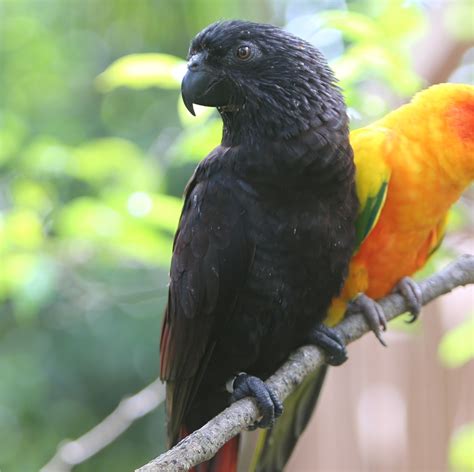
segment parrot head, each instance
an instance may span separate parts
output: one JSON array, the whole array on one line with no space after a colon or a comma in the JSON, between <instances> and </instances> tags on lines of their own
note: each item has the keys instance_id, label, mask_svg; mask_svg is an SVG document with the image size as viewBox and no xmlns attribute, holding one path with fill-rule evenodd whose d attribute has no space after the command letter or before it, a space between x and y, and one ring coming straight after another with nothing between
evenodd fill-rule
<instances>
[{"instance_id":1,"label":"parrot head","mask_svg":"<svg viewBox=\"0 0 474 472\"><path fill-rule=\"evenodd\" d=\"M335 83L334 76L320 52L309 43L275 26L264 24L233 20L214 23L204 29L192 41L188 57L188 69L182 81L182 98L187 109L194 115L193 104L217 107L224 121L224 127L243 130L254 133L261 132L273 136L294 136L308 129L317 121L321 123L328 114L330 118L338 119L341 109L345 110L342 97Z\"/></svg>"},{"instance_id":2,"label":"parrot head","mask_svg":"<svg viewBox=\"0 0 474 472\"><path fill-rule=\"evenodd\" d=\"M447 131L452 137L449 143L452 142L452 147L448 144L448 149L442 154L445 158L445 165L452 166L456 173L456 177L467 186L474 181L474 86L457 84L452 84L452 87L445 88L447 101L446 110L444 116L446 123Z\"/></svg>"},{"instance_id":3,"label":"parrot head","mask_svg":"<svg viewBox=\"0 0 474 472\"><path fill-rule=\"evenodd\" d=\"M388 115L383 121L396 129L401 129L404 134L410 136L422 145L433 163L437 162L439 169L445 175L453 188L465 189L474 179L474 86L465 84L449 83L445 83L432 86L418 93L410 103Z\"/></svg>"}]
</instances>

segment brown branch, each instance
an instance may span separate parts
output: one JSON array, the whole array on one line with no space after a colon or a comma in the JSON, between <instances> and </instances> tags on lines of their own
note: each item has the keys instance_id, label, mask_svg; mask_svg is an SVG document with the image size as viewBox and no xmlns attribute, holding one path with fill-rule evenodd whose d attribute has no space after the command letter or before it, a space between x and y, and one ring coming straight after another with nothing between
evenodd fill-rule
<instances>
[{"instance_id":1,"label":"brown branch","mask_svg":"<svg viewBox=\"0 0 474 472\"><path fill-rule=\"evenodd\" d=\"M131 426L133 422L151 412L164 400L165 394L164 384L160 380L156 380L142 390L130 397L123 399L111 414L90 430L76 440L67 441L59 445L56 453L50 461L39 472L68 472L75 466L85 461L107 446Z\"/></svg>"},{"instance_id":2,"label":"brown branch","mask_svg":"<svg viewBox=\"0 0 474 472\"><path fill-rule=\"evenodd\" d=\"M171 472L186 471L193 466L211 458L220 448L223 444L256 421L259 415L256 405L252 399L246 398L233 404L206 424L200 429L194 432L171 449L137 470L136 472ZM291 355L288 361L272 376L268 379L267 384L282 401L303 381L308 374L324 363L324 356L321 350L313 346L304 346ZM442 295L451 291L456 287L474 283L474 255L463 255L437 273L419 283L423 294L423 305ZM347 343L353 342L370 330L362 314L356 314L349 317L339 324L336 329ZM380 301L388 320L392 319L406 312L408 307L404 298L397 294L392 294Z\"/></svg>"}]
</instances>

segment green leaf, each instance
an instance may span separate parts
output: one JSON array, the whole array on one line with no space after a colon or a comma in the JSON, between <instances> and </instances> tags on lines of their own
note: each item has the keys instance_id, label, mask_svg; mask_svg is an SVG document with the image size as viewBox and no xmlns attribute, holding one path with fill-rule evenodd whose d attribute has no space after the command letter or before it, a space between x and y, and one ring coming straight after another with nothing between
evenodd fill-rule
<instances>
[{"instance_id":1,"label":"green leaf","mask_svg":"<svg viewBox=\"0 0 474 472\"><path fill-rule=\"evenodd\" d=\"M75 200L63 208L56 220L56 230L71 251L79 251L81 246L102 255L118 254L124 256L128 256L147 263L152 263L167 266L170 261L172 245L172 236L164 234L142 220L134 218L128 214L121 208L115 208L104 203L103 201L87 197L82 197Z\"/></svg>"},{"instance_id":2,"label":"green leaf","mask_svg":"<svg viewBox=\"0 0 474 472\"><path fill-rule=\"evenodd\" d=\"M26 173L38 174L42 176L57 176L65 173L71 158L71 148L63 145L56 139L49 136L38 136L23 152L19 164Z\"/></svg>"},{"instance_id":3,"label":"green leaf","mask_svg":"<svg viewBox=\"0 0 474 472\"><path fill-rule=\"evenodd\" d=\"M173 234L176 230L179 220L183 203L182 203L181 199L163 194L151 195L151 201L152 203L150 211L144 218L144 220L149 222L154 225ZM131 199L128 199L128 206L130 212L130 207Z\"/></svg>"},{"instance_id":4,"label":"green leaf","mask_svg":"<svg viewBox=\"0 0 474 472\"><path fill-rule=\"evenodd\" d=\"M341 82L343 88L354 88L359 80L378 78L389 84L394 90L405 96L409 96L421 87L421 81L415 73L409 67L408 57L400 51L393 52L391 49L378 44L358 43L349 48L345 55L335 61L332 65L336 75Z\"/></svg>"},{"instance_id":5,"label":"green leaf","mask_svg":"<svg viewBox=\"0 0 474 472\"><path fill-rule=\"evenodd\" d=\"M152 168L145 159L140 149L131 142L123 139L115 138L104 138L90 141L75 149L68 163L68 171L71 176L101 186L108 183L115 186L120 185L124 187L146 189L151 188L159 176L159 169Z\"/></svg>"},{"instance_id":6,"label":"green leaf","mask_svg":"<svg viewBox=\"0 0 474 472\"><path fill-rule=\"evenodd\" d=\"M20 178L11 184L11 193L15 206L34 210L43 215L50 211L53 207L53 201L51 197L54 195L54 191L52 187L48 186L44 183L40 184L32 179Z\"/></svg>"},{"instance_id":7,"label":"green leaf","mask_svg":"<svg viewBox=\"0 0 474 472\"><path fill-rule=\"evenodd\" d=\"M182 204L182 200L172 196L141 191L130 193L126 193L119 191L104 193L105 201L110 204L110 207L120 212L128 213L130 217L147 223L172 234L175 233L181 212Z\"/></svg>"},{"instance_id":8,"label":"green leaf","mask_svg":"<svg viewBox=\"0 0 474 472\"><path fill-rule=\"evenodd\" d=\"M123 218L119 213L105 204L101 201L88 197L81 197L64 206L56 218L56 227L60 235L72 238L75 237L87 239L99 239L107 240L115 237L122 231L123 223Z\"/></svg>"},{"instance_id":9,"label":"green leaf","mask_svg":"<svg viewBox=\"0 0 474 472\"><path fill-rule=\"evenodd\" d=\"M215 147L220 143L222 135L222 121L219 119L211 119L200 126L192 127L187 128L179 137L170 150L173 159L173 163L194 162L199 161L211 151Z\"/></svg>"},{"instance_id":10,"label":"green leaf","mask_svg":"<svg viewBox=\"0 0 474 472\"><path fill-rule=\"evenodd\" d=\"M182 78L184 74L186 61L178 57L166 54L156 53L148 53L146 54L134 54L125 56L120 58L113 63L102 73L97 77L96 82L98 89L103 92L109 92L118 87L122 86L139 89L151 87L158 87L168 89L179 89Z\"/></svg>"},{"instance_id":11,"label":"green leaf","mask_svg":"<svg viewBox=\"0 0 474 472\"><path fill-rule=\"evenodd\" d=\"M453 368L459 367L474 358L474 314L458 326L454 328L444 335L439 345L438 354L443 364L448 367Z\"/></svg>"},{"instance_id":12,"label":"green leaf","mask_svg":"<svg viewBox=\"0 0 474 472\"><path fill-rule=\"evenodd\" d=\"M0 165L11 158L13 158L18 151L27 131L26 125L20 117L12 113L6 113L2 111L0 114Z\"/></svg>"},{"instance_id":13,"label":"green leaf","mask_svg":"<svg viewBox=\"0 0 474 472\"><path fill-rule=\"evenodd\" d=\"M445 22L445 26L449 33L455 38L461 41L471 42L474 37L474 20L472 0L459 0L461 1L449 3L449 8L446 8Z\"/></svg>"},{"instance_id":14,"label":"green leaf","mask_svg":"<svg viewBox=\"0 0 474 472\"><path fill-rule=\"evenodd\" d=\"M469 213L471 210L468 204L458 201L449 211L446 229L448 233L462 230L467 228L469 220Z\"/></svg>"},{"instance_id":15,"label":"green leaf","mask_svg":"<svg viewBox=\"0 0 474 472\"><path fill-rule=\"evenodd\" d=\"M365 40L366 41L377 41L379 33L377 23L377 22L365 15L355 12L332 10L319 15L327 27L335 28L341 32L347 39L355 41Z\"/></svg>"},{"instance_id":16,"label":"green leaf","mask_svg":"<svg viewBox=\"0 0 474 472\"><path fill-rule=\"evenodd\" d=\"M451 439L449 453L449 462L452 470L458 472L472 472L474 469L474 423L470 423L463 426L456 431Z\"/></svg>"},{"instance_id":17,"label":"green leaf","mask_svg":"<svg viewBox=\"0 0 474 472\"><path fill-rule=\"evenodd\" d=\"M382 35L381 36L382 41L386 39L393 45L412 35L421 36L424 30L425 19L423 14L423 10L413 2L397 0L388 0L382 13L375 20Z\"/></svg>"},{"instance_id":18,"label":"green leaf","mask_svg":"<svg viewBox=\"0 0 474 472\"><path fill-rule=\"evenodd\" d=\"M36 212L25 209L17 208L5 216L2 232L2 239L6 243L6 247L28 250L35 250L41 247L44 239L43 232L42 223ZM4 245L0 243L0 249Z\"/></svg>"},{"instance_id":19,"label":"green leaf","mask_svg":"<svg viewBox=\"0 0 474 472\"><path fill-rule=\"evenodd\" d=\"M17 315L28 318L32 315L36 314L37 310L49 299L55 288L55 283L57 276L57 266L55 261L51 258L40 253L17 251L10 251L2 256L2 271L0 271L0 300L5 297L12 298L15 303Z\"/></svg>"}]
</instances>

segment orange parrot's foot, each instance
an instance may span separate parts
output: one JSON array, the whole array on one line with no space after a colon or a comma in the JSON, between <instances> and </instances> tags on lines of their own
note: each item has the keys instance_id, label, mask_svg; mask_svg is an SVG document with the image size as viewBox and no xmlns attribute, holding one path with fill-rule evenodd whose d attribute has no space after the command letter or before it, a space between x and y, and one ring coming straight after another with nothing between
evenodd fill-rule
<instances>
[{"instance_id":1,"label":"orange parrot's foot","mask_svg":"<svg viewBox=\"0 0 474 472\"><path fill-rule=\"evenodd\" d=\"M347 315L358 312L362 313L369 326L377 338L383 346L387 346L382 335L382 331L386 331L387 325L385 314L382 308L376 301L361 292L359 295L350 302L346 314Z\"/></svg>"},{"instance_id":2,"label":"orange parrot's foot","mask_svg":"<svg viewBox=\"0 0 474 472\"><path fill-rule=\"evenodd\" d=\"M400 281L395 287L394 292L400 293L406 300L410 310L411 317L406 323L413 323L417 319L422 307L422 292L419 284L409 277L403 277Z\"/></svg>"}]
</instances>

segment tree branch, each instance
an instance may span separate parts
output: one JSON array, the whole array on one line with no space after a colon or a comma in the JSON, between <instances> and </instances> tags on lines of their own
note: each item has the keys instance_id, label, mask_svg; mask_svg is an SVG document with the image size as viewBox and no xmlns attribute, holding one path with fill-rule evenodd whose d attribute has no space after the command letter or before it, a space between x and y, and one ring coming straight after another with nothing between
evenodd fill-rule
<instances>
[{"instance_id":1,"label":"tree branch","mask_svg":"<svg viewBox=\"0 0 474 472\"><path fill-rule=\"evenodd\" d=\"M160 380L156 380L132 396L122 400L111 414L90 430L76 440L66 441L59 445L56 453L46 465L42 467L41 472L69 472L75 466L84 462L111 443L129 427L136 420L144 416L155 409L165 399L165 390L164 385Z\"/></svg>"},{"instance_id":2,"label":"tree branch","mask_svg":"<svg viewBox=\"0 0 474 472\"><path fill-rule=\"evenodd\" d=\"M138 472L171 472L186 471L193 466L211 458L229 440L245 428L253 424L260 417L254 399L246 398L233 404L211 420L201 428L185 438L173 448L135 471ZM284 400L303 380L306 376L324 363L324 353L315 346L304 346L293 353L288 360L266 383L273 390L280 400ZM423 298L423 305L452 290L456 287L474 283L474 255L463 255L434 275L420 282ZM362 314L355 314L345 319L335 328L348 344L354 341L370 330ZM392 294L379 301L389 321L409 310L405 300L400 294Z\"/></svg>"}]
</instances>

